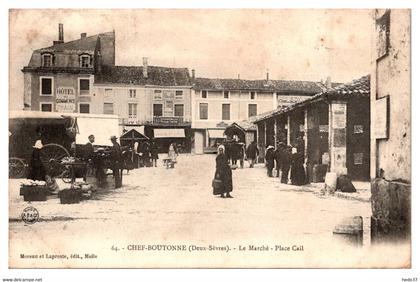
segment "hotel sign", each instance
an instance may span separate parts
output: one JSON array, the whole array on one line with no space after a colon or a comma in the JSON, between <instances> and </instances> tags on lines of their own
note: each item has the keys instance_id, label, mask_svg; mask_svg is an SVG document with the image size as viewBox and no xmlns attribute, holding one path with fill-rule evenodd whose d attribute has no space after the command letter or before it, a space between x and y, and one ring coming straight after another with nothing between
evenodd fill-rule
<instances>
[{"instance_id":1,"label":"hotel sign","mask_svg":"<svg viewBox=\"0 0 420 282\"><path fill-rule=\"evenodd\" d=\"M55 94L56 102L56 110L59 112L75 112L76 106L76 100L75 89L72 87L58 87L56 90L56 96Z\"/></svg>"}]
</instances>

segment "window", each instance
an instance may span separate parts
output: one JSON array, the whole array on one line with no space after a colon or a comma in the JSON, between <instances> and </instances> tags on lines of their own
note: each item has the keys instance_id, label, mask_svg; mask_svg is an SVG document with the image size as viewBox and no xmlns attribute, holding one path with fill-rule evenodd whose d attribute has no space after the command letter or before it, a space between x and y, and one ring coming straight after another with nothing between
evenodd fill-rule
<instances>
[{"instance_id":1,"label":"window","mask_svg":"<svg viewBox=\"0 0 420 282\"><path fill-rule=\"evenodd\" d=\"M111 100L112 102L113 98L113 89L105 89L104 95L104 99L107 100Z\"/></svg>"},{"instance_id":2,"label":"window","mask_svg":"<svg viewBox=\"0 0 420 282\"><path fill-rule=\"evenodd\" d=\"M52 112L52 103L41 103L40 106L42 112Z\"/></svg>"},{"instance_id":3,"label":"window","mask_svg":"<svg viewBox=\"0 0 420 282\"><path fill-rule=\"evenodd\" d=\"M106 114L114 114L114 106L113 108L114 104L112 103L104 103L104 109L103 113Z\"/></svg>"},{"instance_id":4,"label":"window","mask_svg":"<svg viewBox=\"0 0 420 282\"><path fill-rule=\"evenodd\" d=\"M174 108L175 108L175 111L174 116L181 117L185 116L184 115L184 105L182 104L176 104Z\"/></svg>"},{"instance_id":5,"label":"window","mask_svg":"<svg viewBox=\"0 0 420 282\"><path fill-rule=\"evenodd\" d=\"M390 15L391 11L387 10L379 19L376 19L376 47L377 59L379 59L387 55L388 55L390 47Z\"/></svg>"},{"instance_id":6,"label":"window","mask_svg":"<svg viewBox=\"0 0 420 282\"><path fill-rule=\"evenodd\" d=\"M230 104L222 104L222 120L230 120Z\"/></svg>"},{"instance_id":7,"label":"window","mask_svg":"<svg viewBox=\"0 0 420 282\"><path fill-rule=\"evenodd\" d=\"M162 91L160 90L154 90L154 99L157 100L162 100Z\"/></svg>"},{"instance_id":8,"label":"window","mask_svg":"<svg viewBox=\"0 0 420 282\"><path fill-rule=\"evenodd\" d=\"M83 68L89 68L91 65L91 59L90 55L81 55L80 58L80 67Z\"/></svg>"},{"instance_id":9,"label":"window","mask_svg":"<svg viewBox=\"0 0 420 282\"><path fill-rule=\"evenodd\" d=\"M257 115L257 104L249 104L248 107L248 117L252 117Z\"/></svg>"},{"instance_id":10,"label":"window","mask_svg":"<svg viewBox=\"0 0 420 282\"><path fill-rule=\"evenodd\" d=\"M201 92L201 97L203 98L207 98L207 91L203 90Z\"/></svg>"},{"instance_id":11,"label":"window","mask_svg":"<svg viewBox=\"0 0 420 282\"><path fill-rule=\"evenodd\" d=\"M206 103L200 103L199 106L200 119L205 120L209 119L208 118L208 104Z\"/></svg>"},{"instance_id":12,"label":"window","mask_svg":"<svg viewBox=\"0 0 420 282\"><path fill-rule=\"evenodd\" d=\"M129 92L129 98L136 98L136 90L134 89L130 89Z\"/></svg>"},{"instance_id":13,"label":"window","mask_svg":"<svg viewBox=\"0 0 420 282\"><path fill-rule=\"evenodd\" d=\"M224 91L223 94L224 98L227 99L229 98L229 91Z\"/></svg>"},{"instance_id":14,"label":"window","mask_svg":"<svg viewBox=\"0 0 420 282\"><path fill-rule=\"evenodd\" d=\"M128 106L128 117L131 118L137 118L137 103L129 103Z\"/></svg>"},{"instance_id":15,"label":"window","mask_svg":"<svg viewBox=\"0 0 420 282\"><path fill-rule=\"evenodd\" d=\"M161 104L153 104L153 116L163 116L163 110L162 112L163 105Z\"/></svg>"},{"instance_id":16,"label":"window","mask_svg":"<svg viewBox=\"0 0 420 282\"><path fill-rule=\"evenodd\" d=\"M54 58L53 54L43 54L42 57L42 66L45 67L50 67L54 65Z\"/></svg>"},{"instance_id":17,"label":"window","mask_svg":"<svg viewBox=\"0 0 420 282\"><path fill-rule=\"evenodd\" d=\"M89 104L81 103L79 105L79 112L82 113L90 113L90 106Z\"/></svg>"},{"instance_id":18,"label":"window","mask_svg":"<svg viewBox=\"0 0 420 282\"><path fill-rule=\"evenodd\" d=\"M48 78L42 77L40 78L41 86L41 95L52 95L53 82L53 78Z\"/></svg>"},{"instance_id":19,"label":"window","mask_svg":"<svg viewBox=\"0 0 420 282\"><path fill-rule=\"evenodd\" d=\"M256 92L252 91L251 93L250 91L250 98L251 100L255 100L256 96Z\"/></svg>"},{"instance_id":20,"label":"window","mask_svg":"<svg viewBox=\"0 0 420 282\"><path fill-rule=\"evenodd\" d=\"M89 79L85 79L79 78L79 94L82 95L88 95L91 93L89 92L90 86L90 81Z\"/></svg>"},{"instance_id":21,"label":"window","mask_svg":"<svg viewBox=\"0 0 420 282\"><path fill-rule=\"evenodd\" d=\"M183 99L183 91L181 90L177 91L175 93L175 98L178 99Z\"/></svg>"}]
</instances>

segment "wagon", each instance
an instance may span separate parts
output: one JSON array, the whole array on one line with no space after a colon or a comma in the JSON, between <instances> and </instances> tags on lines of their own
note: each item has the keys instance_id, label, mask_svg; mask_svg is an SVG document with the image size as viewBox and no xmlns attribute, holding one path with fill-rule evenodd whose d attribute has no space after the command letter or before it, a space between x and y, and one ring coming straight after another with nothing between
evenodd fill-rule
<instances>
[{"instance_id":1,"label":"wagon","mask_svg":"<svg viewBox=\"0 0 420 282\"><path fill-rule=\"evenodd\" d=\"M95 145L106 147L110 146L109 136L114 135L118 135L118 117L114 115L94 115L71 113L59 113L31 111L11 111L9 117L9 177L24 177L26 174L26 169L30 161L33 147L37 139L41 139L43 146L41 150L41 160L45 166L47 175L54 177L64 177L69 173L66 165L62 163L63 158L69 157L71 155L76 155L80 147L88 141L88 135L93 134L96 136ZM75 149L70 147L72 143L79 144ZM103 126L105 118L107 126Z\"/></svg>"}]
</instances>

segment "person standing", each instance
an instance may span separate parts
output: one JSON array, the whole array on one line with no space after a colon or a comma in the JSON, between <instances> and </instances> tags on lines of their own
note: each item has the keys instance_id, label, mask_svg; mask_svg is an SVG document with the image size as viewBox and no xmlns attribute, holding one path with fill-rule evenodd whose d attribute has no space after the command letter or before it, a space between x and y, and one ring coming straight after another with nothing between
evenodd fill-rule
<instances>
[{"instance_id":1,"label":"person standing","mask_svg":"<svg viewBox=\"0 0 420 282\"><path fill-rule=\"evenodd\" d=\"M41 150L43 147L42 141L38 139L33 147L33 149L30 164L28 179L44 181L46 181L46 171L44 166L41 160L40 155Z\"/></svg>"},{"instance_id":2,"label":"person standing","mask_svg":"<svg viewBox=\"0 0 420 282\"><path fill-rule=\"evenodd\" d=\"M142 142L140 150L141 154L141 158L143 165L143 167L149 167L150 165L150 149L149 142L147 141L143 141L145 142Z\"/></svg>"},{"instance_id":3,"label":"person standing","mask_svg":"<svg viewBox=\"0 0 420 282\"><path fill-rule=\"evenodd\" d=\"M268 145L268 146L265 153L266 163L267 173L268 177L272 177L272 171L274 167L274 160L275 158L274 147L270 145Z\"/></svg>"},{"instance_id":4,"label":"person standing","mask_svg":"<svg viewBox=\"0 0 420 282\"><path fill-rule=\"evenodd\" d=\"M277 150L276 148L275 153L276 171L276 177L279 177L280 175L280 171L282 167L282 161L284 157L283 158L285 145L283 142L279 142L278 145Z\"/></svg>"},{"instance_id":5,"label":"person standing","mask_svg":"<svg viewBox=\"0 0 420 282\"><path fill-rule=\"evenodd\" d=\"M88 171L88 167L91 168L91 164L93 160L94 156L94 149L93 144L95 140L94 134L93 136L92 134L88 136L88 141L85 145L83 149L83 158L87 163L86 167L83 173L83 179L85 182L87 177Z\"/></svg>"},{"instance_id":6,"label":"person standing","mask_svg":"<svg viewBox=\"0 0 420 282\"><path fill-rule=\"evenodd\" d=\"M157 159L159 158L158 155L158 148L157 143L153 140L151 141L150 152L152 162L152 166L157 167Z\"/></svg>"},{"instance_id":7,"label":"person standing","mask_svg":"<svg viewBox=\"0 0 420 282\"><path fill-rule=\"evenodd\" d=\"M243 143L239 143L237 144L241 147L239 147L239 153L240 167L243 168L244 168L244 164L245 152L245 144Z\"/></svg>"},{"instance_id":8,"label":"person standing","mask_svg":"<svg viewBox=\"0 0 420 282\"><path fill-rule=\"evenodd\" d=\"M121 148L118 142L117 141L117 137L112 135L110 139L113 145L111 149L111 155L112 167L115 183L115 188L120 188L122 185L122 153Z\"/></svg>"},{"instance_id":9,"label":"person standing","mask_svg":"<svg viewBox=\"0 0 420 282\"><path fill-rule=\"evenodd\" d=\"M172 162L175 163L177 162L177 156L178 154L176 149L176 145L173 143L171 143L169 147L168 154L168 158L171 159Z\"/></svg>"},{"instance_id":10,"label":"person standing","mask_svg":"<svg viewBox=\"0 0 420 282\"><path fill-rule=\"evenodd\" d=\"M291 165L291 179L292 185L298 185L300 186L305 184L306 178L304 167L303 165L304 161L304 157L300 151L299 153L297 148L293 148L292 150Z\"/></svg>"},{"instance_id":11,"label":"person standing","mask_svg":"<svg viewBox=\"0 0 420 282\"><path fill-rule=\"evenodd\" d=\"M233 191L232 176L232 171L229 165L228 160L225 153L225 148L222 144L218 148L218 154L216 158L216 166L215 177L213 178L221 180L223 188L221 191L220 197L223 198L234 198L229 193Z\"/></svg>"},{"instance_id":12,"label":"person standing","mask_svg":"<svg viewBox=\"0 0 420 282\"><path fill-rule=\"evenodd\" d=\"M287 184L289 180L289 174L291 163L291 157L292 147L290 146L285 146L283 151L282 170L281 168L282 173L281 178L281 183Z\"/></svg>"},{"instance_id":13,"label":"person standing","mask_svg":"<svg viewBox=\"0 0 420 282\"><path fill-rule=\"evenodd\" d=\"M256 141L252 141L250 145L249 144L246 150L247 159L249 163L249 167L252 168L253 168L257 158L259 154L259 151L257 146Z\"/></svg>"}]
</instances>

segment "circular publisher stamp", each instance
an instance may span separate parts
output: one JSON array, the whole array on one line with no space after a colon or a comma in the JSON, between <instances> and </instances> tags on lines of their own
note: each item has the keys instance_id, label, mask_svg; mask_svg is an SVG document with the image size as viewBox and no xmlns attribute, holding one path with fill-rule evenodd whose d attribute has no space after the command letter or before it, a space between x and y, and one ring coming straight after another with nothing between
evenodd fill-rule
<instances>
[{"instance_id":1,"label":"circular publisher stamp","mask_svg":"<svg viewBox=\"0 0 420 282\"><path fill-rule=\"evenodd\" d=\"M37 209L31 206L29 206L24 209L21 215L21 217L24 222L28 224L33 224L39 220L39 213Z\"/></svg>"}]
</instances>

